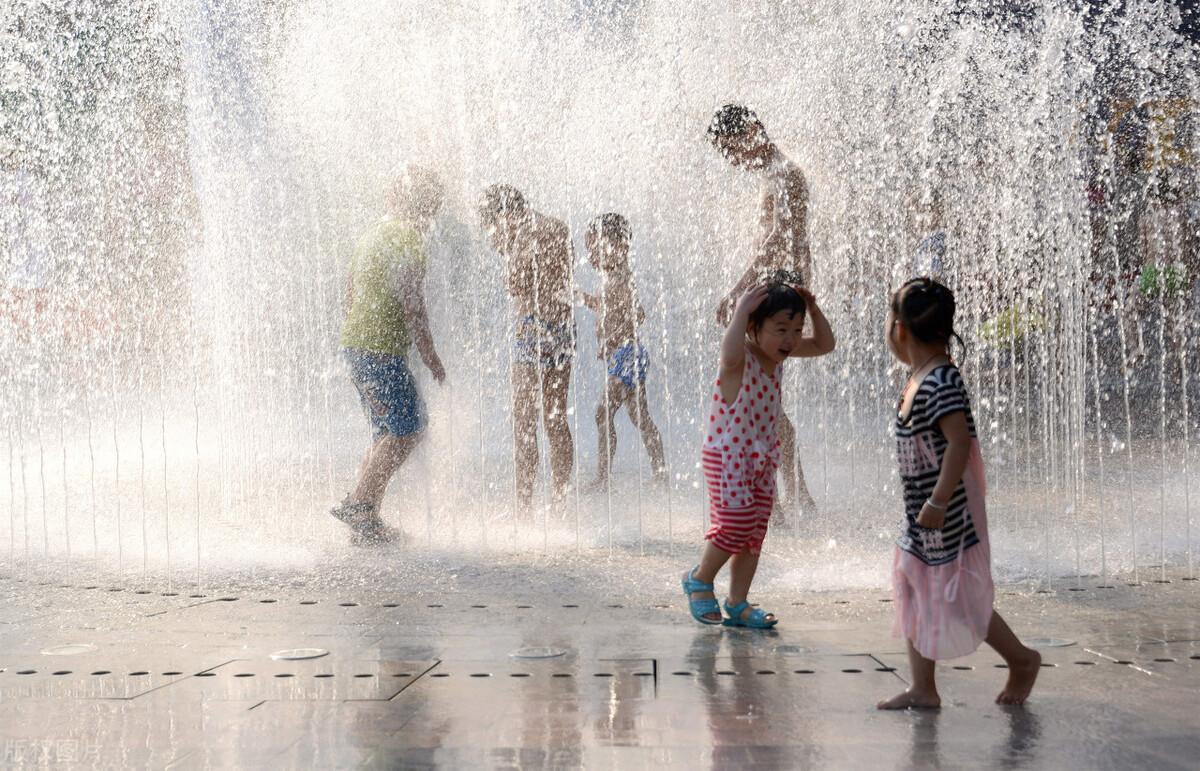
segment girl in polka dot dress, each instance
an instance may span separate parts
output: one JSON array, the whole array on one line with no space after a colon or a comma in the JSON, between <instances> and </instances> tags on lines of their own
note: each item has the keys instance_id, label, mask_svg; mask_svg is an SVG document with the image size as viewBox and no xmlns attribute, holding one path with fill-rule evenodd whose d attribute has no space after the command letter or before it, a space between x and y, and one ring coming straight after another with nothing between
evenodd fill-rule
<instances>
[{"instance_id":1,"label":"girl in polka dot dress","mask_svg":"<svg viewBox=\"0 0 1200 771\"><path fill-rule=\"evenodd\" d=\"M699 565L684 574L682 584L693 617L701 623L769 629L778 622L774 615L751 607L747 600L775 497L775 473L781 460L778 427L782 399L780 364L789 357L813 357L829 354L836 344L832 330L810 291L779 282L752 287L739 301L722 343L718 376L712 393L702 460L710 502L710 525ZM724 606L728 618L723 618L711 583L727 561L730 565L730 590ZM810 335L803 335L806 310L813 327Z\"/></svg>"}]
</instances>

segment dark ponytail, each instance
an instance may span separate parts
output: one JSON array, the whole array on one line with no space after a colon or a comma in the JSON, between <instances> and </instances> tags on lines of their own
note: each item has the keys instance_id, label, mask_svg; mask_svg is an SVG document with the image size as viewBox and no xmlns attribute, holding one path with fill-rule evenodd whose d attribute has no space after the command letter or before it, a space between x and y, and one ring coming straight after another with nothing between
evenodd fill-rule
<instances>
[{"instance_id":1,"label":"dark ponytail","mask_svg":"<svg viewBox=\"0 0 1200 771\"><path fill-rule=\"evenodd\" d=\"M965 353L966 345L954 329L954 319L956 308L954 295L948 287L928 277L913 278L900 287L892 296L891 309L894 315L914 337L925 343L942 343L948 346L952 340L956 340Z\"/></svg>"}]
</instances>

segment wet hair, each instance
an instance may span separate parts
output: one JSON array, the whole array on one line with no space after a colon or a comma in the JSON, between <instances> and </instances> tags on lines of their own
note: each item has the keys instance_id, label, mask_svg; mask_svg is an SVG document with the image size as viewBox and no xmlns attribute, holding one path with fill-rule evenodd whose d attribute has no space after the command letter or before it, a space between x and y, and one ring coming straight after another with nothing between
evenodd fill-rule
<instances>
[{"instance_id":1,"label":"wet hair","mask_svg":"<svg viewBox=\"0 0 1200 771\"><path fill-rule=\"evenodd\" d=\"M723 106L716 112L706 131L709 139L713 144L717 144L724 139L745 134L755 129L762 129L763 125L754 112L744 105L731 103Z\"/></svg>"},{"instance_id":2,"label":"wet hair","mask_svg":"<svg viewBox=\"0 0 1200 771\"><path fill-rule=\"evenodd\" d=\"M489 186L484 190L478 211L483 222L487 225L493 225L500 217L512 214L524 214L528 208L528 203L521 191L509 184L496 183Z\"/></svg>"},{"instance_id":3,"label":"wet hair","mask_svg":"<svg viewBox=\"0 0 1200 771\"><path fill-rule=\"evenodd\" d=\"M768 292L766 297L763 301L749 316L749 323L751 328L756 331L761 329L764 323L772 316L781 311L788 311L791 318L795 318L798 313L802 318L806 312L806 302L793 286L787 283L777 281L773 281L768 284Z\"/></svg>"},{"instance_id":4,"label":"wet hair","mask_svg":"<svg viewBox=\"0 0 1200 771\"><path fill-rule=\"evenodd\" d=\"M936 280L926 277L919 277L909 280L893 293L891 304L892 313L917 339L925 343L942 343L947 345L955 339L964 350L966 345L954 329L954 319L956 308L954 296L950 289Z\"/></svg>"},{"instance_id":5,"label":"wet hair","mask_svg":"<svg viewBox=\"0 0 1200 771\"><path fill-rule=\"evenodd\" d=\"M592 220L588 226L588 235L601 238L616 243L629 243L632 238L632 232L628 220L622 215L611 211L600 215Z\"/></svg>"}]
</instances>

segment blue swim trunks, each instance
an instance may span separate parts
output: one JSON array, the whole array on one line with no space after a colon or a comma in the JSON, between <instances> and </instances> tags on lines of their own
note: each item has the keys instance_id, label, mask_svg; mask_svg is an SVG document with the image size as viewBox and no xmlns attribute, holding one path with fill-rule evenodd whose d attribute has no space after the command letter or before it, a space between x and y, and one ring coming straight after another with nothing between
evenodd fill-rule
<instances>
[{"instance_id":1,"label":"blue swim trunks","mask_svg":"<svg viewBox=\"0 0 1200 771\"><path fill-rule=\"evenodd\" d=\"M357 349L347 348L344 353L351 372L351 377L370 421L376 438L389 434L397 436L408 436L422 432L427 424L426 409L416 387L415 379L406 362L406 357Z\"/></svg>"},{"instance_id":2,"label":"blue swim trunks","mask_svg":"<svg viewBox=\"0 0 1200 771\"><path fill-rule=\"evenodd\" d=\"M559 369L569 364L574 353L574 330L572 324L549 322L528 314L518 322L515 333L514 358L515 363L537 366L542 369Z\"/></svg>"},{"instance_id":3,"label":"blue swim trunks","mask_svg":"<svg viewBox=\"0 0 1200 771\"><path fill-rule=\"evenodd\" d=\"M646 348L640 344L628 342L617 349L609 356L608 371L609 376L616 378L629 388L635 388L635 381L640 384L644 384L649 364L649 357Z\"/></svg>"}]
</instances>

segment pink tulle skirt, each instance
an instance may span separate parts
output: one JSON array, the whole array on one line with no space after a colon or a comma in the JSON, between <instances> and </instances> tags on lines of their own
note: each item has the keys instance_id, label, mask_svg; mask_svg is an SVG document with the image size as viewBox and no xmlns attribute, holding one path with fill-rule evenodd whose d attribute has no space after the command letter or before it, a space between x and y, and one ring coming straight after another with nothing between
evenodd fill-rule
<instances>
[{"instance_id":1,"label":"pink tulle skirt","mask_svg":"<svg viewBox=\"0 0 1200 771\"><path fill-rule=\"evenodd\" d=\"M980 543L966 549L952 562L939 565L928 565L912 554L896 547L893 565L893 594L895 605L894 635L910 640L918 653L926 659L941 660L956 658L972 653L986 637L993 611L994 589L991 573L990 548L984 499L985 486L981 459L976 445L972 452L964 478L968 500L968 510Z\"/></svg>"}]
</instances>

